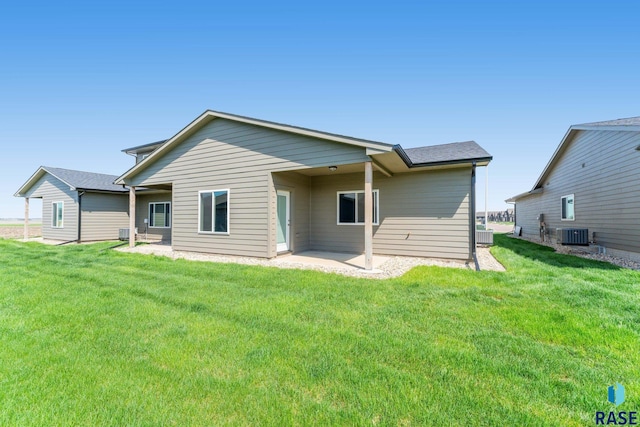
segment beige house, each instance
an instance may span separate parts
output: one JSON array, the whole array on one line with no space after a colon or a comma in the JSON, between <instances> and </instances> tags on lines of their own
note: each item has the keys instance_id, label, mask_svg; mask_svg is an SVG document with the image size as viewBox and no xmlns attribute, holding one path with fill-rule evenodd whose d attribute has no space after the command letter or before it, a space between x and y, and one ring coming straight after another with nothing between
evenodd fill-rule
<instances>
[{"instance_id":1,"label":"beige house","mask_svg":"<svg viewBox=\"0 0 640 427\"><path fill-rule=\"evenodd\" d=\"M640 160L640 117L574 125L570 127L531 190L508 199L507 202L515 204L516 226L520 227L523 236L531 238L542 238L541 227L544 224L544 237L556 240L558 235L557 229L588 229L588 240L611 254L640 260L640 188L638 184L640 176L638 167Z\"/></svg>"},{"instance_id":2,"label":"beige house","mask_svg":"<svg viewBox=\"0 0 640 427\"><path fill-rule=\"evenodd\" d=\"M169 140L123 150L136 156L136 165L116 179L115 184L129 187L130 229L146 229L179 250L271 258L283 253L311 250L363 253L370 269L372 253L471 260L475 250L475 211L474 207L475 167L489 164L492 157L473 141L409 149L384 143L339 135L214 111L206 111Z\"/></svg>"}]
</instances>

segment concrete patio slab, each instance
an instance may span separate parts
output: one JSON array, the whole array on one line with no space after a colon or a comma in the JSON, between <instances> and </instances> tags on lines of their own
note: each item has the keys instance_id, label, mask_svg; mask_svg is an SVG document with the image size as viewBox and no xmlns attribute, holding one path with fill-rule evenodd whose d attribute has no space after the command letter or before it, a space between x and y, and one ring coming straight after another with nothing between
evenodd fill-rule
<instances>
[{"instance_id":1,"label":"concrete patio slab","mask_svg":"<svg viewBox=\"0 0 640 427\"><path fill-rule=\"evenodd\" d=\"M252 265L293 269L308 269L357 277L363 277L381 279L400 276L416 266L435 266L475 270L475 264L464 261L428 258L374 255L373 260L374 270L370 271L364 270L364 255L326 252L318 251L307 251L297 254L286 255L271 259L221 255L180 251L174 251L169 244L140 244L133 248L125 246L114 249L123 252L149 254L187 260ZM478 248L481 270L505 270L492 256L487 248Z\"/></svg>"},{"instance_id":2,"label":"concrete patio slab","mask_svg":"<svg viewBox=\"0 0 640 427\"><path fill-rule=\"evenodd\" d=\"M270 261L275 264L290 263L314 265L337 268L345 268L350 267L364 270L365 260L364 255L315 251L305 251L299 253L278 257ZM387 256L375 255L373 258L373 269L377 270L392 257Z\"/></svg>"}]
</instances>

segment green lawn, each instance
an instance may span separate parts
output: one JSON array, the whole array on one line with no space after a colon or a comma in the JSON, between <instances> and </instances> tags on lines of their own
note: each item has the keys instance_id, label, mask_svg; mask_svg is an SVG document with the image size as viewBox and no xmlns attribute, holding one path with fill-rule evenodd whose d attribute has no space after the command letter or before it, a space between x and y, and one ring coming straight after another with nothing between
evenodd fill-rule
<instances>
[{"instance_id":1,"label":"green lawn","mask_svg":"<svg viewBox=\"0 0 640 427\"><path fill-rule=\"evenodd\" d=\"M114 252L105 244L56 247L0 239L0 426L64 426L321 425L492 425L518 426L594 425L595 412L616 409L607 402L607 386L617 381L626 386L627 400L615 410L640 411L640 273L601 263L553 253L550 249L496 234L493 252L508 270L505 274L421 266L394 280L364 280L315 272L196 262Z\"/></svg>"}]
</instances>

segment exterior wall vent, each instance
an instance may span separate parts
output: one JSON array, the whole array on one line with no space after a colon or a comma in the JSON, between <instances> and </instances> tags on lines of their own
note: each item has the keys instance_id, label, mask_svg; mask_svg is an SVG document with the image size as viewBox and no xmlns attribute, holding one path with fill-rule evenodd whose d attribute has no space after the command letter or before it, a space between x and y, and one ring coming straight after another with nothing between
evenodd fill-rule
<instances>
[{"instance_id":1,"label":"exterior wall vent","mask_svg":"<svg viewBox=\"0 0 640 427\"><path fill-rule=\"evenodd\" d=\"M589 246L589 234L588 229L566 228L557 228L556 231L556 235L557 243L564 245L576 245Z\"/></svg>"}]
</instances>

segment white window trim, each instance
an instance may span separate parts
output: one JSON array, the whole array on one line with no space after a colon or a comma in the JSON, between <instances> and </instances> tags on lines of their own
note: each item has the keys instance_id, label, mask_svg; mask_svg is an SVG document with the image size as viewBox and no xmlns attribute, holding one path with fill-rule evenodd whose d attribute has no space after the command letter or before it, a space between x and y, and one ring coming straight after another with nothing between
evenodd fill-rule
<instances>
[{"instance_id":1,"label":"white window trim","mask_svg":"<svg viewBox=\"0 0 640 427\"><path fill-rule=\"evenodd\" d=\"M340 195L348 193L364 194L364 190L342 190L337 192L336 199L337 203L336 210L336 225L363 226L365 222L344 223L340 222ZM375 199L376 202L374 207L375 209L377 221L372 223L375 225L379 225L380 216L379 211L379 201L380 203L379 189L374 189L371 193L376 193L377 197ZM357 219L357 211L356 213L356 221ZM357 202L356 204L356 210L357 208Z\"/></svg>"},{"instance_id":2,"label":"white window trim","mask_svg":"<svg viewBox=\"0 0 640 427\"><path fill-rule=\"evenodd\" d=\"M575 198L574 194L569 194L567 195L561 196L561 211L560 209L561 217L561 221L575 221L576 214L575 209ZM574 210L572 219L568 219L562 218L562 209L563 199L565 199L566 198L571 198L573 201L573 208Z\"/></svg>"},{"instance_id":3,"label":"white window trim","mask_svg":"<svg viewBox=\"0 0 640 427\"><path fill-rule=\"evenodd\" d=\"M159 201L157 202L149 202L148 212L149 214L148 220L149 224L149 228L167 229L171 228L173 212L171 206L171 202L169 201ZM151 226L151 205L155 205L157 204L162 204L166 205L168 204L170 208L170 211L169 226ZM166 216L166 211L165 214Z\"/></svg>"},{"instance_id":4,"label":"white window trim","mask_svg":"<svg viewBox=\"0 0 640 427\"><path fill-rule=\"evenodd\" d=\"M230 235L230 196L231 192L229 188L225 189L205 190L200 190L198 193L198 234L202 234L209 235L213 234L218 235ZM215 192L227 192L227 232L216 232L214 223L212 226L212 231L204 231L200 230L201 222L201 193L212 193L212 197ZM212 221L216 222L215 221L215 216L212 212ZM215 203L212 203L212 209L214 209Z\"/></svg>"},{"instance_id":5,"label":"white window trim","mask_svg":"<svg viewBox=\"0 0 640 427\"><path fill-rule=\"evenodd\" d=\"M51 224L51 228L54 229L63 229L64 227L64 201L55 201L53 202L52 203L52 209ZM53 216L54 212L54 207L57 203L61 205L62 215L62 224L60 225L54 225ZM56 214L56 218L57 220L57 216Z\"/></svg>"}]
</instances>

